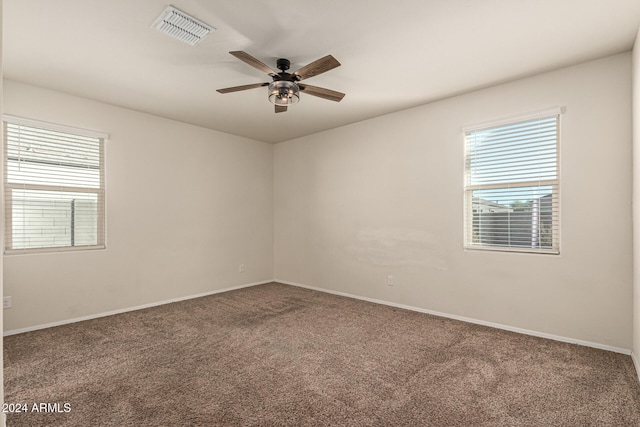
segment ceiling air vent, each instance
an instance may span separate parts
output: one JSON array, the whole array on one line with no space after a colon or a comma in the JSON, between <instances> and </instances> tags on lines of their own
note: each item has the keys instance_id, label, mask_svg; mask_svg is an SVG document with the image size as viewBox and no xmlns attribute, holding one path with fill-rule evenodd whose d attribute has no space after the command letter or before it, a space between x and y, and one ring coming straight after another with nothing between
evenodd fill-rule
<instances>
[{"instance_id":1,"label":"ceiling air vent","mask_svg":"<svg viewBox=\"0 0 640 427\"><path fill-rule=\"evenodd\" d=\"M188 15L172 6L168 6L156 20L152 26L161 32L192 46L200 42L207 34L216 29L193 17Z\"/></svg>"}]
</instances>

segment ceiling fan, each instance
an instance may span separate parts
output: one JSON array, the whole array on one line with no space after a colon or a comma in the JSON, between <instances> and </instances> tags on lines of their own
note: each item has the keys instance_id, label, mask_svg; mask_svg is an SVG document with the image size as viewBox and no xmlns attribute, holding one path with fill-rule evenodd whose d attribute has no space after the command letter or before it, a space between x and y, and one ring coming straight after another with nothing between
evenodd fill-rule
<instances>
[{"instance_id":1,"label":"ceiling fan","mask_svg":"<svg viewBox=\"0 0 640 427\"><path fill-rule=\"evenodd\" d=\"M328 71L341 65L333 56L328 55L309 64L290 74L286 71L290 68L290 60L282 58L277 60L277 67L281 72L277 72L254 57L243 51L231 51L230 54L259 70L264 72L272 77L273 82L251 84L220 89L216 91L223 94L268 86L269 100L275 104L275 113L286 112L288 106L299 102L300 92L337 102L341 101L346 94L324 88L297 83L301 80L315 76Z\"/></svg>"}]
</instances>

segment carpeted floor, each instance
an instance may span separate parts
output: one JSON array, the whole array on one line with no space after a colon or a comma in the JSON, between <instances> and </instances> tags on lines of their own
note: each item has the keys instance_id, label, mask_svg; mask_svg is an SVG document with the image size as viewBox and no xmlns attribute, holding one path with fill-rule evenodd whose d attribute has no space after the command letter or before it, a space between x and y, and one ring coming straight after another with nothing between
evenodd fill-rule
<instances>
[{"instance_id":1,"label":"carpeted floor","mask_svg":"<svg viewBox=\"0 0 640 427\"><path fill-rule=\"evenodd\" d=\"M8 414L8 426L473 426L640 426L640 386L630 357L575 345L571 345L274 283L89 321L4 338L5 402L28 404L28 412ZM50 403L49 412L33 412L33 403Z\"/></svg>"}]
</instances>

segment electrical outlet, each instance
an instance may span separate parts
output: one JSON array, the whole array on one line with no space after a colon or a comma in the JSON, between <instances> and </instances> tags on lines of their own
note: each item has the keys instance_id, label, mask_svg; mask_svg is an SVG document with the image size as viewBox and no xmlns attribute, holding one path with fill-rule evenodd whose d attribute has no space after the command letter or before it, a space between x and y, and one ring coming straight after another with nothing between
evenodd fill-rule
<instances>
[{"instance_id":1,"label":"electrical outlet","mask_svg":"<svg viewBox=\"0 0 640 427\"><path fill-rule=\"evenodd\" d=\"M241 273L245 271L245 265L243 264L239 264L238 272L239 271Z\"/></svg>"},{"instance_id":2,"label":"electrical outlet","mask_svg":"<svg viewBox=\"0 0 640 427\"><path fill-rule=\"evenodd\" d=\"M10 296L6 296L4 297L3 298L3 309L8 309L12 307L12 297Z\"/></svg>"},{"instance_id":3,"label":"electrical outlet","mask_svg":"<svg viewBox=\"0 0 640 427\"><path fill-rule=\"evenodd\" d=\"M394 286L394 277L392 275L388 275L387 280L387 285L392 286Z\"/></svg>"}]
</instances>

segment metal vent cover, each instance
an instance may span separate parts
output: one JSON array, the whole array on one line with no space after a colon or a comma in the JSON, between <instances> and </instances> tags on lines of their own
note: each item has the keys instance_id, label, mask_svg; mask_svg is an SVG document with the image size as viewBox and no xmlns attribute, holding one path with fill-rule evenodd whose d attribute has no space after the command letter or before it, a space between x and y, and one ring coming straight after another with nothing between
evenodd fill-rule
<instances>
[{"instance_id":1,"label":"metal vent cover","mask_svg":"<svg viewBox=\"0 0 640 427\"><path fill-rule=\"evenodd\" d=\"M192 46L200 42L207 34L216 29L209 25L179 10L172 6L168 6L154 22L152 26L159 31Z\"/></svg>"}]
</instances>

